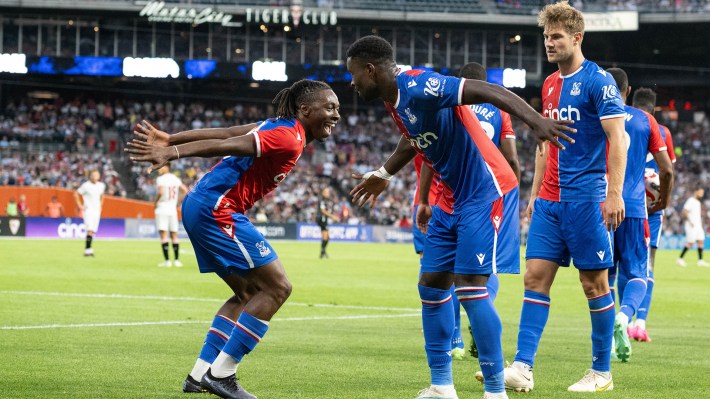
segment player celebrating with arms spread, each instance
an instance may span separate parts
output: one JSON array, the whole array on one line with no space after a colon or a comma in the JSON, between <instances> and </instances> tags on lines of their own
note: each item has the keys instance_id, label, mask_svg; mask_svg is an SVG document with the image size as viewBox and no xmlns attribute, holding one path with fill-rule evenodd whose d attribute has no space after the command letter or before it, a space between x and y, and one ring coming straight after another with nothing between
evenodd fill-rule
<instances>
[{"instance_id":1,"label":"player celebrating with arms spread","mask_svg":"<svg viewBox=\"0 0 710 399\"><path fill-rule=\"evenodd\" d=\"M275 98L277 118L254 124L226 128L192 130L172 135L156 130L151 125L138 127L143 133L136 132L137 136L147 141L133 140L127 150L135 162L150 162L153 168L161 167L171 160L183 157L205 157L226 156L206 174L186 197L183 203L183 223L193 245L201 273L217 273L235 293L219 310L208 333L198 360L183 385L184 392L199 392L204 389L223 398L250 399L256 398L241 388L234 375L244 355L251 352L267 332L269 321L291 294L291 284L274 250L244 214L257 201L277 187L294 167L306 144L314 139L324 142L340 119L338 98L326 83L310 80L301 80L280 92Z\"/></svg>"},{"instance_id":2,"label":"player celebrating with arms spread","mask_svg":"<svg viewBox=\"0 0 710 399\"><path fill-rule=\"evenodd\" d=\"M622 193L626 163L626 149L624 127L624 106L613 78L596 64L584 58L581 48L584 32L583 14L564 1L545 6L538 16L538 25L544 28L544 40L548 61L558 64L559 70L547 78L542 88L543 114L554 119L574 120L577 130L576 143L563 152L551 145L536 157L535 177L528 211L532 216L527 244L524 300L521 314L515 362L505 370L505 387L518 391L529 391L534 387L532 370L539 342L549 315L550 289L560 266L569 266L571 256L577 269L590 310L592 329L592 368L582 379L567 389L576 392L593 392L613 389L610 367L611 344L615 318L613 301L608 284L608 270L613 264L610 230L615 230L624 219L624 205Z\"/></svg>"},{"instance_id":3,"label":"player celebrating with arms spread","mask_svg":"<svg viewBox=\"0 0 710 399\"><path fill-rule=\"evenodd\" d=\"M418 398L456 398L451 369L451 339L454 328L454 312L451 300L450 286L455 283L455 291L468 316L479 350L479 360L485 379L485 398L505 398L501 341L502 325L485 286L489 275L496 272L519 273L519 242L518 193L516 177L504 158L480 126L472 110L464 104L489 102L519 117L531 127L539 139L552 139L556 136L568 138L562 130L575 131L565 125L571 122L544 119L520 98L504 88L479 81L462 79L419 70L398 71L393 56L393 49L387 41L377 36L366 36L356 41L347 51L347 68L352 74L352 85L365 100L383 99L402 136L396 150L379 170L366 174L366 179L352 190L353 199L361 205L370 200L371 206L386 187L391 174L398 172L418 153L440 175L443 186L443 195L449 199L432 210L422 259L419 285L426 353L431 374L431 386L421 391ZM429 205L420 203L418 213L426 213Z\"/></svg>"}]
</instances>

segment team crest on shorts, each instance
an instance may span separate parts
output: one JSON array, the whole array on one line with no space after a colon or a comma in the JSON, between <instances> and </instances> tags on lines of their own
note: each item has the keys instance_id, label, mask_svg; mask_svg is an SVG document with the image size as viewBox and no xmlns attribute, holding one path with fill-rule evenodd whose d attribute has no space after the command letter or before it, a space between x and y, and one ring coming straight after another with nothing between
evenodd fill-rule
<instances>
[{"instance_id":1,"label":"team crest on shorts","mask_svg":"<svg viewBox=\"0 0 710 399\"><path fill-rule=\"evenodd\" d=\"M267 256L271 254L271 250L266 245L264 241L260 241L255 244L257 248L259 251L261 257L263 257Z\"/></svg>"}]
</instances>

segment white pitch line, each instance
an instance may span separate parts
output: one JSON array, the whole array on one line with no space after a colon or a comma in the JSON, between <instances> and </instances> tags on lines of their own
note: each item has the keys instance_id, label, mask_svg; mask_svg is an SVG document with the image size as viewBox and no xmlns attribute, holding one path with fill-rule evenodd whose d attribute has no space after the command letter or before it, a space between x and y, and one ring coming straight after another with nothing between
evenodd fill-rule
<instances>
[{"instance_id":1,"label":"white pitch line","mask_svg":"<svg viewBox=\"0 0 710 399\"><path fill-rule=\"evenodd\" d=\"M46 296L75 297L108 298L106 299L131 299L150 300L173 301L184 301L207 302L223 303L226 300L211 298L187 297L157 296L148 295L144 296L136 295L114 294L82 293L44 292L22 291L0 290L0 294L13 295ZM288 302L284 305L291 306L329 308L368 310L391 311L398 311L409 312L420 311L420 309L412 308L386 307L351 305L323 304L317 304L293 302Z\"/></svg>"},{"instance_id":2,"label":"white pitch line","mask_svg":"<svg viewBox=\"0 0 710 399\"><path fill-rule=\"evenodd\" d=\"M203 324L207 325L211 321L179 320L174 321L131 322L105 323L68 324L31 325L27 326L0 326L0 330L18 330L41 329L76 328L114 327L142 326L159 325L192 324ZM400 318L420 316L419 312L410 314L388 315L370 315L338 316L332 317L324 316L306 317L278 318L272 319L272 322L291 321L333 320L373 319Z\"/></svg>"}]
</instances>

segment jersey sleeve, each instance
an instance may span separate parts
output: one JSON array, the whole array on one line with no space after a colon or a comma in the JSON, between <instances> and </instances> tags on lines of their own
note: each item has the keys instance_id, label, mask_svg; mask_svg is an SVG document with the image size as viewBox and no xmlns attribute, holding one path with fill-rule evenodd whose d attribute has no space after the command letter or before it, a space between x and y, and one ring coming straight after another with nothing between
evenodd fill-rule
<instances>
[{"instance_id":1,"label":"jersey sleeve","mask_svg":"<svg viewBox=\"0 0 710 399\"><path fill-rule=\"evenodd\" d=\"M689 198L685 203L682 210L691 211L692 208L691 201L692 198Z\"/></svg>"},{"instance_id":2,"label":"jersey sleeve","mask_svg":"<svg viewBox=\"0 0 710 399\"><path fill-rule=\"evenodd\" d=\"M256 158L293 152L295 148L300 144L289 129L280 126L270 129L254 131L252 134L254 136L256 151ZM304 140L303 136L300 140Z\"/></svg>"},{"instance_id":3,"label":"jersey sleeve","mask_svg":"<svg viewBox=\"0 0 710 399\"><path fill-rule=\"evenodd\" d=\"M650 134L648 147L648 151L652 154L655 154L667 150L666 144L661 135L660 129L658 123L652 115L645 113L649 120L650 128Z\"/></svg>"},{"instance_id":4,"label":"jersey sleeve","mask_svg":"<svg viewBox=\"0 0 710 399\"><path fill-rule=\"evenodd\" d=\"M593 75L590 90L590 97L595 106L600 120L624 117L626 114L619 90L612 76L602 69L598 69Z\"/></svg>"},{"instance_id":5,"label":"jersey sleeve","mask_svg":"<svg viewBox=\"0 0 710 399\"><path fill-rule=\"evenodd\" d=\"M667 149L667 151L672 163L676 163L676 156L674 146L672 139L672 135L667 127L664 126L665 132L665 141Z\"/></svg>"},{"instance_id":6,"label":"jersey sleeve","mask_svg":"<svg viewBox=\"0 0 710 399\"><path fill-rule=\"evenodd\" d=\"M404 87L409 97L414 99L419 106L429 109L438 109L451 107L461 105L465 79L449 76L441 75L435 72L430 72L416 73L420 71L409 74L413 71L408 71L404 74L410 76L410 80L406 80L406 87Z\"/></svg>"},{"instance_id":7,"label":"jersey sleeve","mask_svg":"<svg viewBox=\"0 0 710 399\"><path fill-rule=\"evenodd\" d=\"M77 190L78 193L83 196L86 195L87 190L86 189L86 183L83 183Z\"/></svg>"},{"instance_id":8,"label":"jersey sleeve","mask_svg":"<svg viewBox=\"0 0 710 399\"><path fill-rule=\"evenodd\" d=\"M514 133L510 116L508 113L501 110L500 112L501 116L501 129L500 136L501 140L504 139L516 139L515 133Z\"/></svg>"}]
</instances>

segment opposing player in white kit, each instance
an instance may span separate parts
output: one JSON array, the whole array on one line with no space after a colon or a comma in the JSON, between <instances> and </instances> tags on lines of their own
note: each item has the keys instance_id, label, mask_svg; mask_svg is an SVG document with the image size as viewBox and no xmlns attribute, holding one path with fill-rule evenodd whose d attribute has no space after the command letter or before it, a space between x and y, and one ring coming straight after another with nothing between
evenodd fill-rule
<instances>
[{"instance_id":1,"label":"opposing player in white kit","mask_svg":"<svg viewBox=\"0 0 710 399\"><path fill-rule=\"evenodd\" d=\"M686 244L676 262L679 265L685 267L686 263L683 258L688 249L689 249L697 242L698 255L699 259L697 265L703 267L708 267L710 264L703 260L703 252L705 233L702 223L701 201L704 196L704 189L698 186L694 191L692 196L685 202L682 212L683 217L685 221L684 225L686 238Z\"/></svg>"},{"instance_id":2,"label":"opposing player in white kit","mask_svg":"<svg viewBox=\"0 0 710 399\"><path fill-rule=\"evenodd\" d=\"M179 259L178 222L177 208L179 199L185 196L188 192L187 188L177 176L171 173L168 164L158 170L159 175L156 180L157 192L155 203L155 217L157 228L159 232L164 259L165 260L157 265L160 267L170 267L174 264L177 267L183 267L182 263ZM174 262L169 261L168 248L168 232L170 232L170 236L174 253Z\"/></svg>"},{"instance_id":3,"label":"opposing player in white kit","mask_svg":"<svg viewBox=\"0 0 710 399\"><path fill-rule=\"evenodd\" d=\"M89 181L83 183L74 194L75 199L78 208L83 210L83 217L86 230L86 242L84 256L94 256L93 248L91 248L93 237L98 230L105 191L106 187L105 183L99 181L100 177L99 171L95 170L90 172Z\"/></svg>"}]
</instances>

